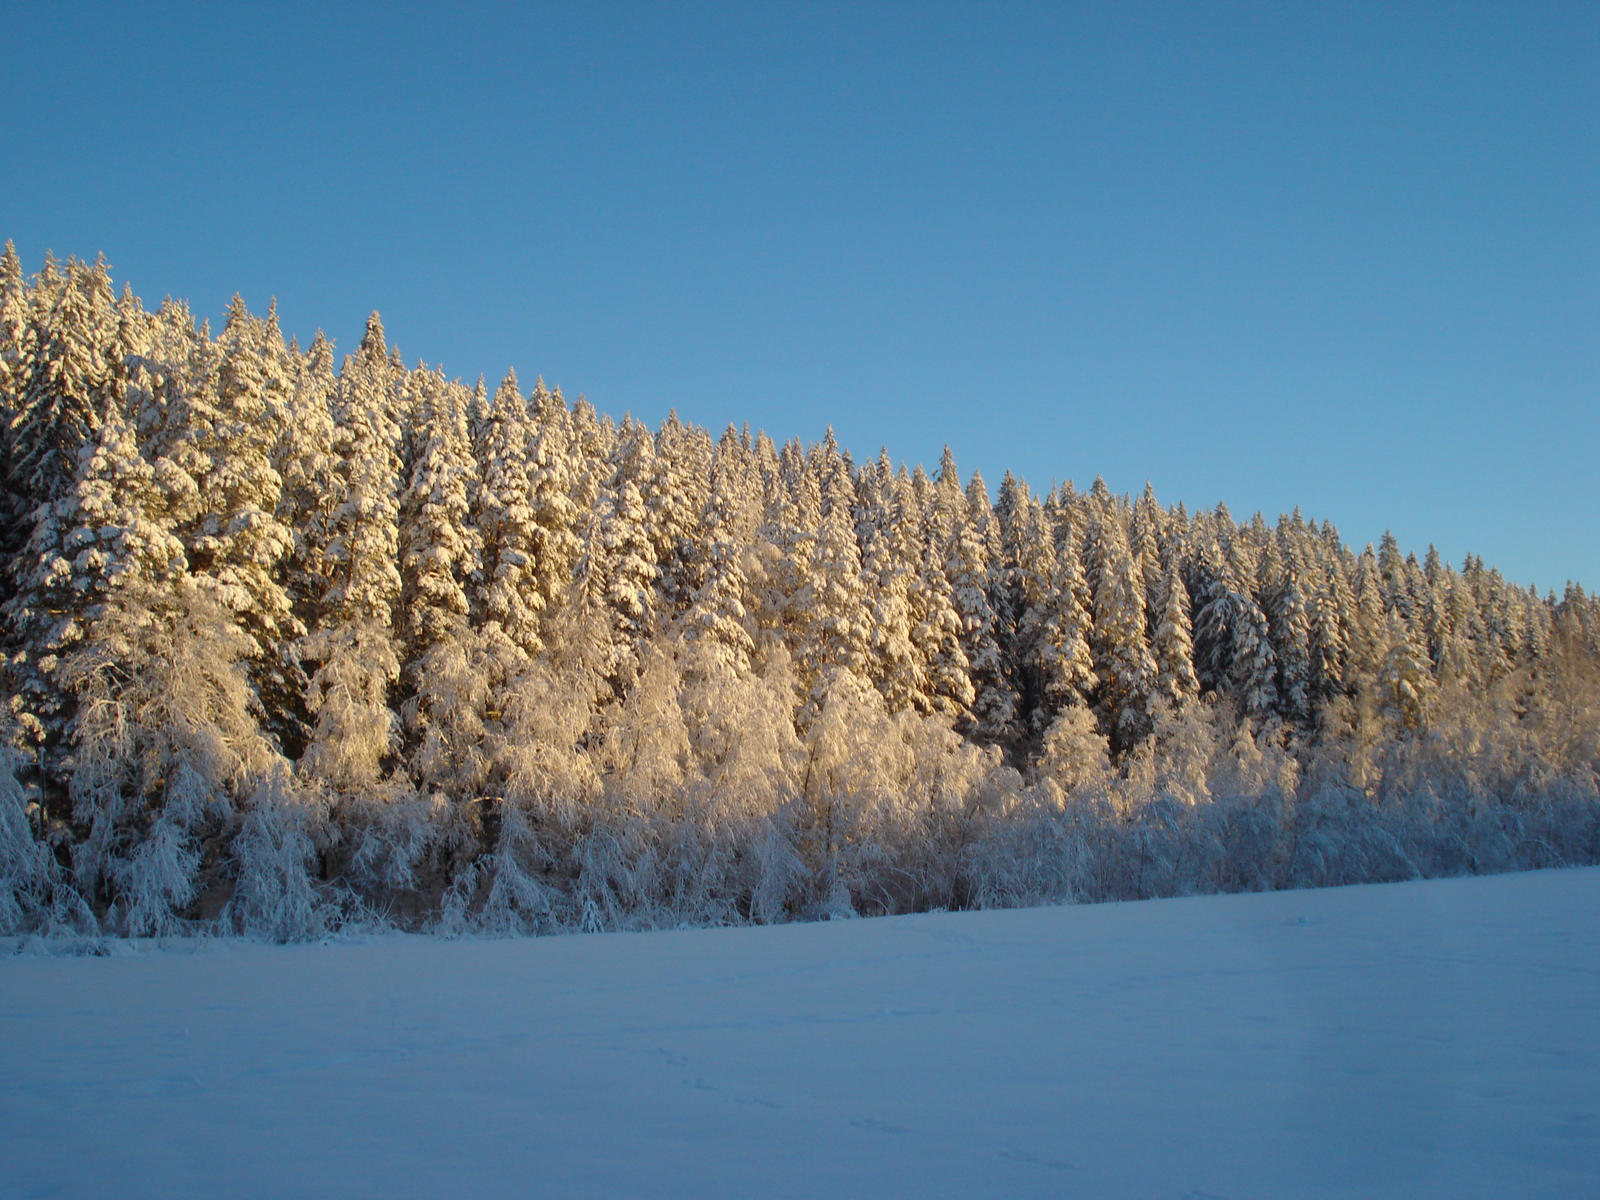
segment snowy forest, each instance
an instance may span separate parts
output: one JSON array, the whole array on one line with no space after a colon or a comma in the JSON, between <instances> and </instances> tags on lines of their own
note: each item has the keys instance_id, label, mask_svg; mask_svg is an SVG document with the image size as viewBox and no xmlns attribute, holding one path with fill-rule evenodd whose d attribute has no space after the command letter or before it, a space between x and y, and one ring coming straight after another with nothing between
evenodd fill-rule
<instances>
[{"instance_id":1,"label":"snowy forest","mask_svg":"<svg viewBox=\"0 0 1600 1200\"><path fill-rule=\"evenodd\" d=\"M1560 597L1513 585L1475 556L1456 567L1384 540L1355 553L1327 522L1161 506L1155 495L962 477L949 451L931 473L821 441L780 445L758 432L612 419L537 382L463 383L402 359L375 315L342 361L322 334L303 347L236 298L216 334L180 301L150 311L99 262L48 260L30 277L9 242L0 265L0 615L0 933L153 935L220 931L291 940L359 924L445 931L539 932L741 923L1336 884L1600 862L1600 603L1571 583Z\"/></svg>"}]
</instances>

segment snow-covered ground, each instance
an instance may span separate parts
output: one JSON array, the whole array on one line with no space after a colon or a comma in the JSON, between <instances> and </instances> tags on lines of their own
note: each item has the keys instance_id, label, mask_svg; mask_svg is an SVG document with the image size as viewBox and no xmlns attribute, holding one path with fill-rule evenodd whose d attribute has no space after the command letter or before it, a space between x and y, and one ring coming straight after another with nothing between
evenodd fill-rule
<instances>
[{"instance_id":1,"label":"snow-covered ground","mask_svg":"<svg viewBox=\"0 0 1600 1200\"><path fill-rule=\"evenodd\" d=\"M100 959L21 955L0 959L0 1197L365 1196L999 1197L1600 1196L1600 869L1321 891L663 934L448 941L400 935L291 948L228 942L143 946Z\"/></svg>"}]
</instances>

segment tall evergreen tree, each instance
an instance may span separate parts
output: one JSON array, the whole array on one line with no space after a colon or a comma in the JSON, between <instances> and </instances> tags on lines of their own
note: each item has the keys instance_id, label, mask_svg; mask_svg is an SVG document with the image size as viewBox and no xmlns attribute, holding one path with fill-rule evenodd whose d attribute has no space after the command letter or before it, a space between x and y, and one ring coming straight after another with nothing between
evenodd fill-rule
<instances>
[{"instance_id":1,"label":"tall evergreen tree","mask_svg":"<svg viewBox=\"0 0 1600 1200\"><path fill-rule=\"evenodd\" d=\"M1127 544L1120 521L1111 516L1093 530L1100 561L1093 601L1093 644L1096 674L1100 680L1099 703L1116 749L1125 751L1147 732L1149 699L1154 687L1156 667L1147 642L1144 594L1139 568Z\"/></svg>"},{"instance_id":2,"label":"tall evergreen tree","mask_svg":"<svg viewBox=\"0 0 1600 1200\"><path fill-rule=\"evenodd\" d=\"M1174 708L1180 709L1198 695L1199 685L1193 666L1193 645L1189 595L1175 562L1170 564L1161 579L1151 645L1155 668L1154 694Z\"/></svg>"},{"instance_id":3,"label":"tall evergreen tree","mask_svg":"<svg viewBox=\"0 0 1600 1200\"><path fill-rule=\"evenodd\" d=\"M340 463L325 551L328 588L318 605L317 622L301 643L301 658L313 667L306 704L314 722L302 763L311 773L348 797L374 798L384 793L398 745L399 719L390 706L391 692L401 674L393 621L401 590L398 562L399 439L391 392L393 380L381 323L374 312L357 352L345 360L340 373L335 443Z\"/></svg>"},{"instance_id":4,"label":"tall evergreen tree","mask_svg":"<svg viewBox=\"0 0 1600 1200\"><path fill-rule=\"evenodd\" d=\"M1038 644L1044 703L1037 711L1034 723L1041 728L1052 723L1063 709L1090 704L1099 683L1091 641L1094 632L1091 611L1093 600L1075 540L1069 526L1057 543L1054 562L1046 595L1048 603Z\"/></svg>"},{"instance_id":5,"label":"tall evergreen tree","mask_svg":"<svg viewBox=\"0 0 1600 1200\"><path fill-rule=\"evenodd\" d=\"M73 260L61 279L49 263L30 293L30 327L26 334L27 358L17 366L21 381L13 381L14 406L9 415L6 446L7 489L12 505L9 519L26 521L35 506L62 498L73 485L80 449L92 443L107 412L122 405L126 365L118 339L116 304L107 267L102 259L90 266Z\"/></svg>"},{"instance_id":6,"label":"tall evergreen tree","mask_svg":"<svg viewBox=\"0 0 1600 1200\"><path fill-rule=\"evenodd\" d=\"M946 573L952 586L952 598L962 624L962 647L970 665L974 697L972 703L973 733L981 740L995 744L1010 740L1018 717L1016 693L1012 684L1010 669L999 643L999 621L991 597L991 564L998 563L998 539L988 536L992 528L985 485L980 474L974 473L966 492L966 514L957 519L948 544Z\"/></svg>"},{"instance_id":7,"label":"tall evergreen tree","mask_svg":"<svg viewBox=\"0 0 1600 1200\"><path fill-rule=\"evenodd\" d=\"M481 554L481 538L471 519L471 500L479 485L468 433L465 390L446 382L436 371L417 371L413 381L419 392L417 440L420 446L400 501L402 600L403 626L409 662L419 663L433 645L458 635L466 627L470 606L466 586Z\"/></svg>"},{"instance_id":8,"label":"tall evergreen tree","mask_svg":"<svg viewBox=\"0 0 1600 1200\"><path fill-rule=\"evenodd\" d=\"M567 599L576 565L581 555L583 513L578 504L582 475L571 414L559 390L548 390L540 378L529 401L534 425L529 464L531 486L529 501L533 523L537 590L542 599L540 610L546 623Z\"/></svg>"},{"instance_id":9,"label":"tall evergreen tree","mask_svg":"<svg viewBox=\"0 0 1600 1200\"><path fill-rule=\"evenodd\" d=\"M527 406L520 393L514 370L498 386L485 425L478 454L482 471L477 520L482 540L482 570L478 588L477 617L494 637L502 638L529 660L543 648L539 630L540 611L546 601L537 584L539 565L536 559L537 534L532 505L532 479L529 456L535 437Z\"/></svg>"},{"instance_id":10,"label":"tall evergreen tree","mask_svg":"<svg viewBox=\"0 0 1600 1200\"><path fill-rule=\"evenodd\" d=\"M812 551L797 661L809 692L810 709L815 712L822 703L837 671L842 669L864 680L868 666L871 631L870 612L862 577L860 557L848 507L836 502L822 517Z\"/></svg>"},{"instance_id":11,"label":"tall evergreen tree","mask_svg":"<svg viewBox=\"0 0 1600 1200\"><path fill-rule=\"evenodd\" d=\"M1311 617L1301 588L1298 567L1292 561L1284 567L1280 581L1273 593L1269 619L1270 638L1278 668L1277 688L1279 710L1293 720L1305 720L1311 712L1313 679L1312 670L1312 636Z\"/></svg>"}]
</instances>

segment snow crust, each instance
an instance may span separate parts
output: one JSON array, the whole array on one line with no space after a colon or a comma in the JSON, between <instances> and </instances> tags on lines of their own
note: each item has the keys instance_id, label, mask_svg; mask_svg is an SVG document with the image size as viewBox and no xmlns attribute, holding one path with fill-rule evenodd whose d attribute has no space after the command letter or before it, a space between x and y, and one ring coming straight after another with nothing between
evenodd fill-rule
<instances>
[{"instance_id":1,"label":"snow crust","mask_svg":"<svg viewBox=\"0 0 1600 1200\"><path fill-rule=\"evenodd\" d=\"M1600 1181L1600 868L1342 889L755 928L501 940L391 935L296 947L239 942L111 943L108 957L61 957L59 943L0 958L0 1197L440 1197L454 1195L728 1197L890 1196L1301 1197L1597 1196Z\"/></svg>"}]
</instances>

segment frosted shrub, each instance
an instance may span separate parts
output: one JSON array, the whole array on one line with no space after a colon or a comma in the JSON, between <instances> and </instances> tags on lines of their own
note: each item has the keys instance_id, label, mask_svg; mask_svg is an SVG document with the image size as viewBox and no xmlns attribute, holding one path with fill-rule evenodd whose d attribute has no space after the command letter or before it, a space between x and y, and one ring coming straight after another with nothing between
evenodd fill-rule
<instances>
[{"instance_id":1,"label":"frosted shrub","mask_svg":"<svg viewBox=\"0 0 1600 1200\"><path fill-rule=\"evenodd\" d=\"M756 847L757 858L754 887L751 892L750 909L752 919L765 924L781 923L794 915L803 895L808 878L806 866L797 849L792 822L802 802L792 799L775 811L761 826Z\"/></svg>"},{"instance_id":2,"label":"frosted shrub","mask_svg":"<svg viewBox=\"0 0 1600 1200\"><path fill-rule=\"evenodd\" d=\"M356 797L345 799L334 811L348 846L347 870L350 883L358 890L379 894L409 891L419 885L418 870L447 838L456 815L439 794L422 794L401 778L391 778Z\"/></svg>"},{"instance_id":3,"label":"frosted shrub","mask_svg":"<svg viewBox=\"0 0 1600 1200\"><path fill-rule=\"evenodd\" d=\"M94 637L65 663L63 673L78 697L71 792L75 819L89 830L73 851L74 872L81 889L110 884L114 920L133 934L170 932L180 927L183 910L199 896L203 840L212 848L234 820L234 797L277 761L253 718L251 690L243 666L254 646L230 619L213 589L183 578L168 590L132 585L117 591L94 626Z\"/></svg>"},{"instance_id":4,"label":"frosted shrub","mask_svg":"<svg viewBox=\"0 0 1600 1200\"><path fill-rule=\"evenodd\" d=\"M313 834L321 818L320 806L312 805L285 769L272 771L250 797L241 825L231 847L236 871L235 889L224 916L225 922L240 932L281 942L309 939L320 935L326 928L325 908L307 871L316 855Z\"/></svg>"},{"instance_id":5,"label":"frosted shrub","mask_svg":"<svg viewBox=\"0 0 1600 1200\"><path fill-rule=\"evenodd\" d=\"M573 849L574 876L571 886L577 928L586 933L650 924L651 913L639 911L635 902L640 890L637 885L638 875L653 871L654 865L647 855L642 863L632 850L627 828L604 823L581 835Z\"/></svg>"},{"instance_id":6,"label":"frosted shrub","mask_svg":"<svg viewBox=\"0 0 1600 1200\"><path fill-rule=\"evenodd\" d=\"M747 908L754 885L754 852L750 844L756 833L755 823L723 807L714 792L698 785L685 796L682 819L664 828L659 835L658 880L661 907L674 925L712 926L728 924L742 919L741 908Z\"/></svg>"},{"instance_id":7,"label":"frosted shrub","mask_svg":"<svg viewBox=\"0 0 1600 1200\"><path fill-rule=\"evenodd\" d=\"M194 899L197 888L196 872L201 859L198 844L189 825L190 812L181 804L164 809L128 855L110 859L108 874L118 896L111 914L112 924L130 936L159 936L178 932L181 927L180 912Z\"/></svg>"},{"instance_id":8,"label":"frosted shrub","mask_svg":"<svg viewBox=\"0 0 1600 1200\"><path fill-rule=\"evenodd\" d=\"M981 785L978 794L990 802L975 801L980 814L1005 795L1013 796L1002 817L983 818L982 835L962 847L960 866L962 907L999 908L1075 901L1086 897L1091 853L1083 825L1081 808L1063 801L1056 786L1048 780L1017 795L1015 779L991 778Z\"/></svg>"},{"instance_id":9,"label":"frosted shrub","mask_svg":"<svg viewBox=\"0 0 1600 1200\"><path fill-rule=\"evenodd\" d=\"M17 934L49 924L52 894L58 883L56 863L47 846L35 839L26 810L24 789L18 777L21 765L17 753L8 746L0 743L0 934Z\"/></svg>"},{"instance_id":10,"label":"frosted shrub","mask_svg":"<svg viewBox=\"0 0 1600 1200\"><path fill-rule=\"evenodd\" d=\"M501 802L497 807L498 829L492 851L463 868L453 881L444 901L443 926L449 932L461 932L473 927L494 933L532 933L549 927L557 914L559 901L543 877L554 863L540 841L526 804Z\"/></svg>"}]
</instances>

